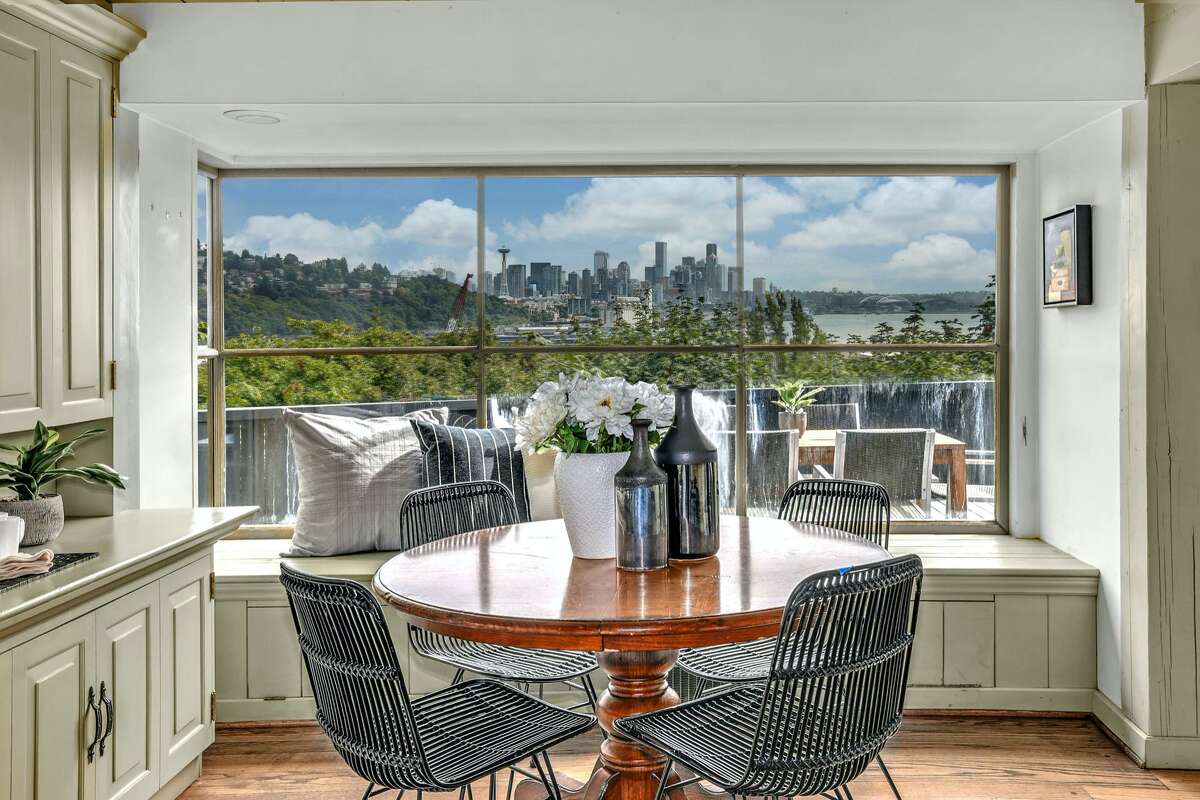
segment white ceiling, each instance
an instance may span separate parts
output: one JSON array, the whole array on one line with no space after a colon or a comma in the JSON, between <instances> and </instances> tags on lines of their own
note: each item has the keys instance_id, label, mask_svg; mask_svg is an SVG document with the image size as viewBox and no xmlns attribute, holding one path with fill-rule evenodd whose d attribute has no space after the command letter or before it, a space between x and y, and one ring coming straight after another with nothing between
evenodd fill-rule
<instances>
[{"instance_id":1,"label":"white ceiling","mask_svg":"<svg viewBox=\"0 0 1200 800\"><path fill-rule=\"evenodd\" d=\"M237 166L525 163L898 160L953 161L1026 153L1143 96L1142 10L1133 0L863 0L604 0L436 0L420 3L384 2L127 4L114 7L144 27L149 36L121 66L122 103L194 136L212 155ZM286 118L277 126L252 126L225 119L223 111L247 107L274 110Z\"/></svg>"}]
</instances>

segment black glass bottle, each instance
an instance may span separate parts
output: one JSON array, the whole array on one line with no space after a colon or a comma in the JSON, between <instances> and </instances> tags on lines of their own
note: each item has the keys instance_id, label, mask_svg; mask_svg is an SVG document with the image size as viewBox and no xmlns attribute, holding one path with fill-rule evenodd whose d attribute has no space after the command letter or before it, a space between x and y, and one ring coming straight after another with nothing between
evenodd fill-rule
<instances>
[{"instance_id":1,"label":"black glass bottle","mask_svg":"<svg viewBox=\"0 0 1200 800\"><path fill-rule=\"evenodd\" d=\"M667 475L655 462L648 440L650 420L639 419L632 422L634 437L629 459L615 477L615 515L617 566L627 570L644 571L665 568L668 563L668 530Z\"/></svg>"},{"instance_id":2,"label":"black glass bottle","mask_svg":"<svg viewBox=\"0 0 1200 800\"><path fill-rule=\"evenodd\" d=\"M674 386L675 400L675 423L656 448L656 461L668 475L667 487L670 531L669 548L671 559L691 559L708 558L719 550L719 500L717 448L704 434L697 423L692 406L694 386Z\"/></svg>"}]
</instances>

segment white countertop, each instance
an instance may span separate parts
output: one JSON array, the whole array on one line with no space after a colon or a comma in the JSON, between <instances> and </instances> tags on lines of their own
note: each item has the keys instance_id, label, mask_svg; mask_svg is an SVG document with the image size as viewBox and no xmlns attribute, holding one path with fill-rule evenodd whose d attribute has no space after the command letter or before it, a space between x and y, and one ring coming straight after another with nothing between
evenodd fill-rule
<instances>
[{"instance_id":1,"label":"white countertop","mask_svg":"<svg viewBox=\"0 0 1200 800\"><path fill-rule=\"evenodd\" d=\"M212 543L233 531L257 511L255 507L224 507L126 511L111 517L68 520L63 532L57 539L45 546L56 552L99 552L99 556L70 566L60 571L0 593L0 637L33 617L114 583L133 572L151 568L191 549ZM23 550L33 552L43 548L33 547Z\"/></svg>"}]
</instances>

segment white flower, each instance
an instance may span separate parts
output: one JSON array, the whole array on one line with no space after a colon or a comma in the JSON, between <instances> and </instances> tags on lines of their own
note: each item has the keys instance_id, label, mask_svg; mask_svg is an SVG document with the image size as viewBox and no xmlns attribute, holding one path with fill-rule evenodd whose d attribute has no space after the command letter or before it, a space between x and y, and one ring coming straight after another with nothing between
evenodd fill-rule
<instances>
[{"instance_id":1,"label":"white flower","mask_svg":"<svg viewBox=\"0 0 1200 800\"><path fill-rule=\"evenodd\" d=\"M554 435L560 422L564 420L567 414L567 394L560 376L560 382L546 382L540 385L532 397L525 414L514 420L513 426L516 433L517 445L524 452L531 455L546 444L547 440Z\"/></svg>"},{"instance_id":2,"label":"white flower","mask_svg":"<svg viewBox=\"0 0 1200 800\"><path fill-rule=\"evenodd\" d=\"M589 440L595 441L601 427L611 435L632 438L631 413L637 398L627 382L619 378L603 378L593 377L578 382L570 393L567 405L569 414L584 425Z\"/></svg>"},{"instance_id":3,"label":"white flower","mask_svg":"<svg viewBox=\"0 0 1200 800\"><path fill-rule=\"evenodd\" d=\"M643 381L632 385L630 389L635 395L637 403L642 406L638 414L638 418L651 420L651 430L658 431L664 431L672 425L674 418L674 400L673 396L660 391L656 385Z\"/></svg>"}]
</instances>

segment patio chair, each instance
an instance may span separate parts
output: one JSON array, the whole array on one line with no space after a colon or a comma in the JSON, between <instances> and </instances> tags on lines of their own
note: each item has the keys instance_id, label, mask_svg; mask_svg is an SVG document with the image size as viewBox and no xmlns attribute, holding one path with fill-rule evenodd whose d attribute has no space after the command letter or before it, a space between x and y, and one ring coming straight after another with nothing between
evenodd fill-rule
<instances>
[{"instance_id":1,"label":"patio chair","mask_svg":"<svg viewBox=\"0 0 1200 800\"><path fill-rule=\"evenodd\" d=\"M595 655L585 652L548 650L481 643L428 631L409 624L408 635L414 651L423 656L457 668L451 684L459 684L467 671L487 677L539 687L539 695L545 683L562 683L584 692L587 701L571 708L589 706L596 711L597 695L589 673L599 667ZM518 514L514 498L507 487L496 481L475 481L442 485L410 493L401 504L399 525L403 549L436 542L463 532L518 523Z\"/></svg>"},{"instance_id":2,"label":"patio chair","mask_svg":"<svg viewBox=\"0 0 1200 800\"><path fill-rule=\"evenodd\" d=\"M929 518L931 505L931 481L935 435L934 429L908 429L842 430L836 431L833 478L863 481L879 484L885 488L893 508L906 517Z\"/></svg>"},{"instance_id":3,"label":"patio chair","mask_svg":"<svg viewBox=\"0 0 1200 800\"><path fill-rule=\"evenodd\" d=\"M767 509L775 507L777 500L796 479L799 471L799 436L797 431L789 429L768 431L748 431L746 455L749 484L747 488L747 507L755 509ZM730 468L723 469L720 478L721 506L729 510L734 507L735 487L735 472L729 459ZM717 431L715 437L719 452L732 454L734 450L735 431Z\"/></svg>"},{"instance_id":4,"label":"patio chair","mask_svg":"<svg viewBox=\"0 0 1200 800\"><path fill-rule=\"evenodd\" d=\"M419 800L425 791L458 791L461 800L472 782L488 775L495 798L495 771L509 767L542 781L552 798L558 791L546 750L591 728L595 717L559 708L496 681L473 679L412 702L379 604L367 588L353 581L312 576L282 565L280 580L287 593L299 642L314 693L317 720L347 765L368 783L363 800L390 790L417 790ZM539 776L515 766L532 758Z\"/></svg>"},{"instance_id":5,"label":"patio chair","mask_svg":"<svg viewBox=\"0 0 1200 800\"><path fill-rule=\"evenodd\" d=\"M807 426L813 430L859 429L861 425L860 408L857 402L847 403L813 404L807 407Z\"/></svg>"},{"instance_id":6,"label":"patio chair","mask_svg":"<svg viewBox=\"0 0 1200 800\"><path fill-rule=\"evenodd\" d=\"M918 556L907 556L869 565L820 573L801 581L788 600L765 681L737 686L667 709L616 719L613 724L619 734L662 751L668 758L661 774L656 800L681 787L706 779L733 796L763 795L776 797L817 796L838 800L853 797L845 787L873 761L901 725L907 677L919 606L923 566ZM677 763L692 774L673 783L669 782Z\"/></svg>"},{"instance_id":7,"label":"patio chair","mask_svg":"<svg viewBox=\"0 0 1200 800\"><path fill-rule=\"evenodd\" d=\"M831 527L868 540L885 548L889 545L890 521L890 503L886 490L880 485L866 482L828 479L799 480L788 488L780 505L778 517L788 521L809 523ZM699 697L714 686L763 681L769 674L775 641L772 637L750 642L681 650L673 674L673 688L686 690L685 700ZM897 799L902 797L880 755L879 765Z\"/></svg>"}]
</instances>

